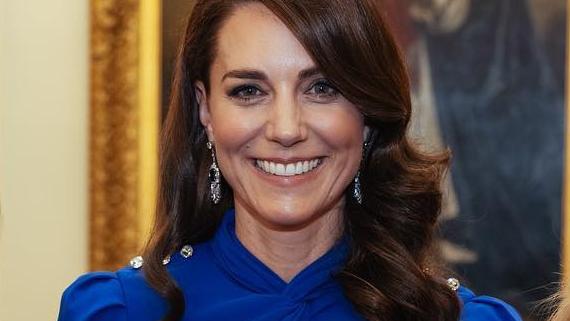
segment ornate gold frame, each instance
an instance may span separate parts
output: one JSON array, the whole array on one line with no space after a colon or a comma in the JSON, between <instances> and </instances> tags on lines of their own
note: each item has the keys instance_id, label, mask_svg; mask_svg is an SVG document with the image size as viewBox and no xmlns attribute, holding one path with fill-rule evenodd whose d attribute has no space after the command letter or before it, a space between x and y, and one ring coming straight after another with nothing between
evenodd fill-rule
<instances>
[{"instance_id":1,"label":"ornate gold frame","mask_svg":"<svg viewBox=\"0 0 570 321\"><path fill-rule=\"evenodd\" d=\"M160 21L161 9L159 0L91 0L90 6L91 12L90 93L90 247L90 269L115 269L126 264L128 258L138 252L146 239L154 211L157 180L160 77Z\"/></svg>"}]
</instances>

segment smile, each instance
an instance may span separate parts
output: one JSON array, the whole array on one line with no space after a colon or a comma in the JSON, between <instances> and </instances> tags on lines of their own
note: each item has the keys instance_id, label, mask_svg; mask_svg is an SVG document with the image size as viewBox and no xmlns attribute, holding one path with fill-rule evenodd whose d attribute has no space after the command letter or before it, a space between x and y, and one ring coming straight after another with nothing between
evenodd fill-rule
<instances>
[{"instance_id":1,"label":"smile","mask_svg":"<svg viewBox=\"0 0 570 321\"><path fill-rule=\"evenodd\" d=\"M285 163L276 163L271 161L263 160L256 160L256 166L263 171L269 174L280 176L291 176L300 175L311 171L318 167L322 162L320 159L312 159L314 160L297 161L299 162L283 164Z\"/></svg>"}]
</instances>

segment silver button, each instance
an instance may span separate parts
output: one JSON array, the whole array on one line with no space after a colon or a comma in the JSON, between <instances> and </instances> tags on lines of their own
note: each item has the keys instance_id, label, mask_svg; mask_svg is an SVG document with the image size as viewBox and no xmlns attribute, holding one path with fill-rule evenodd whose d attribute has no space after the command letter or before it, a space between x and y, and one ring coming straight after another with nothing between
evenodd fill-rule
<instances>
[{"instance_id":1,"label":"silver button","mask_svg":"<svg viewBox=\"0 0 570 321\"><path fill-rule=\"evenodd\" d=\"M458 290L460 286L460 282L455 278L448 278L446 283L451 290L456 291Z\"/></svg>"},{"instance_id":2,"label":"silver button","mask_svg":"<svg viewBox=\"0 0 570 321\"><path fill-rule=\"evenodd\" d=\"M191 245L185 245L180 251L181 256L185 257L183 258L188 258L193 255L193 249Z\"/></svg>"},{"instance_id":3,"label":"silver button","mask_svg":"<svg viewBox=\"0 0 570 321\"><path fill-rule=\"evenodd\" d=\"M142 257L143 256L136 256L130 260L129 264L132 268L137 269L141 268L143 265L144 261Z\"/></svg>"}]
</instances>

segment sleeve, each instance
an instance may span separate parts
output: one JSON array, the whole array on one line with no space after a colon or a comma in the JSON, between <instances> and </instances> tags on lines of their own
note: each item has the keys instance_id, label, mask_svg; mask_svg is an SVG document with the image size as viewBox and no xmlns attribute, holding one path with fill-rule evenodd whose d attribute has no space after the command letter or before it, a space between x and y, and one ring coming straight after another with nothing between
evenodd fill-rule
<instances>
[{"instance_id":1,"label":"sleeve","mask_svg":"<svg viewBox=\"0 0 570 321\"><path fill-rule=\"evenodd\" d=\"M65 290L62 297L59 314L58 321L127 321L127 311L122 286L115 273L107 272L87 273L80 277Z\"/></svg>"},{"instance_id":2,"label":"sleeve","mask_svg":"<svg viewBox=\"0 0 570 321\"><path fill-rule=\"evenodd\" d=\"M460 320L463 321L522 321L521 317L513 307L503 301L493 297L487 296L476 296L469 290L461 287L459 294L463 302L463 307Z\"/></svg>"}]
</instances>

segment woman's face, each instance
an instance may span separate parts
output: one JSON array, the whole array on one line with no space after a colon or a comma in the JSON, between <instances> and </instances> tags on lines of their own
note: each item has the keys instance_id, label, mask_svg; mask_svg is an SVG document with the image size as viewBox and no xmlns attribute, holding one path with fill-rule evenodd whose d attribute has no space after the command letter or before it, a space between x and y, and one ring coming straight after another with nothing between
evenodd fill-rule
<instances>
[{"instance_id":1,"label":"woman's face","mask_svg":"<svg viewBox=\"0 0 570 321\"><path fill-rule=\"evenodd\" d=\"M363 118L357 108L334 89L321 73L300 43L281 21L262 4L250 4L237 8L220 29L217 41L217 51L210 73L210 91L206 94L202 83L196 83L200 99L200 118L207 131L210 141L214 142L218 163L224 177L233 190L236 210L243 210L275 228L288 229L306 225L334 209L341 209L344 204L344 192L356 174L360 164L364 131Z\"/></svg>"}]
</instances>

